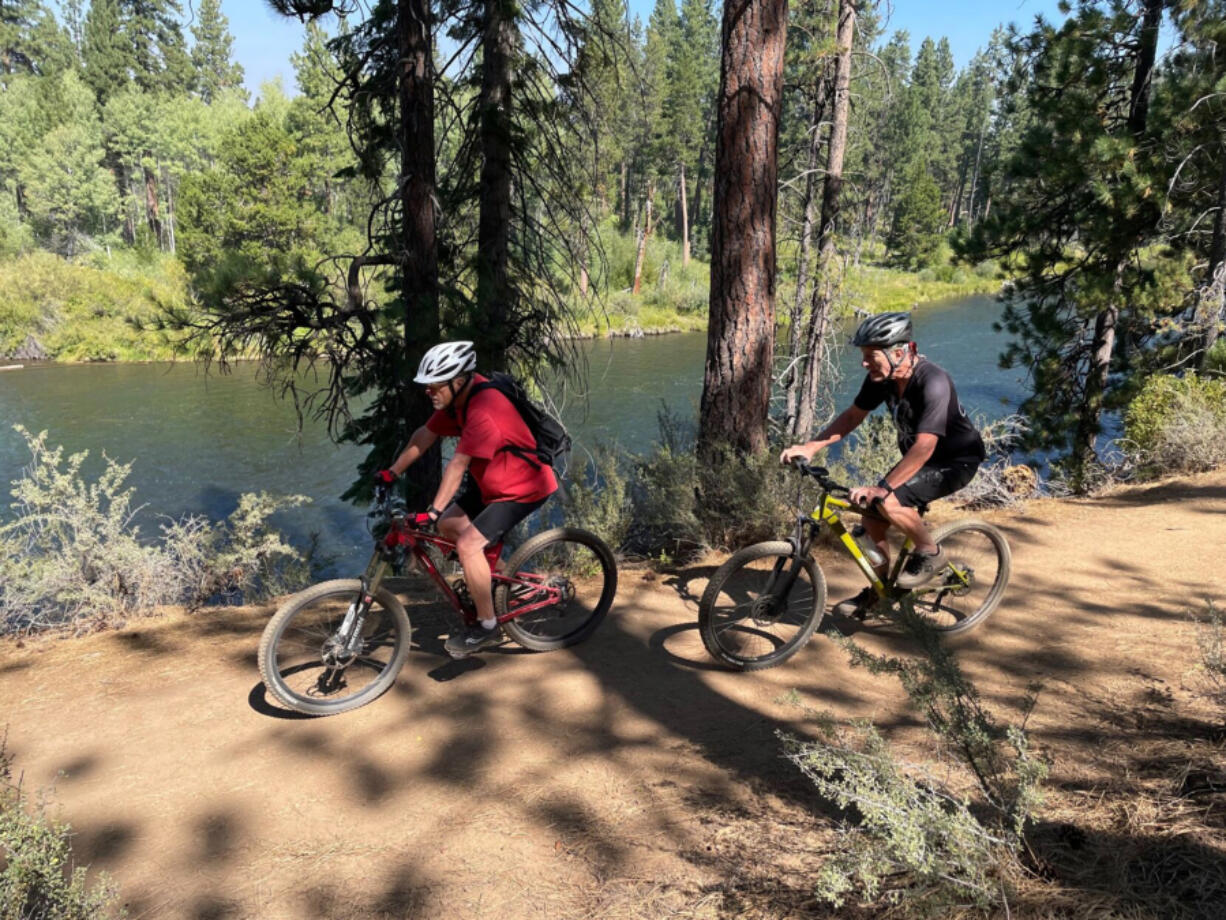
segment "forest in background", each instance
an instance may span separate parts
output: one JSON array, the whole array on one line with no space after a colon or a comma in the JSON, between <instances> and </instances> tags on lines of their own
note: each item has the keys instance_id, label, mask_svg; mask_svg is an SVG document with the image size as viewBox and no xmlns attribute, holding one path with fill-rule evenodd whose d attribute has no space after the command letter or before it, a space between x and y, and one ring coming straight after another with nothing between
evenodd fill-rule
<instances>
[{"instance_id":1,"label":"forest in background","mask_svg":"<svg viewBox=\"0 0 1226 920\"><path fill-rule=\"evenodd\" d=\"M168 354L166 338L126 320L153 321L164 306L181 309L222 296L235 277L290 277L337 254L362 252L369 208L396 180L359 178L346 129L351 116L343 96L334 98L340 74L322 26L310 23L293 62L298 94L271 83L250 100L231 52L232 36L218 0L199 3L188 28L178 2L67 1L56 14L41 0L5 1L1 13L0 140L0 354L68 360L146 359ZM591 14L599 26L575 52L573 70L589 88L570 108L590 121L569 147L588 165L585 196L605 260L591 272L602 297L580 319L584 331L704 327L707 304L716 95L719 78L719 9L701 0L661 1L646 23L630 19L622 2L598 4ZM874 20L863 19L856 38L865 55L853 76L857 90L848 172L860 175L847 207L850 263L857 271L855 306L875 309L997 286L994 266L951 266L945 232L989 210L1003 129L991 115L1003 72L1000 35L959 74L945 40L924 39L913 61L907 33L886 37ZM820 186L821 151L828 9L812 4L796 9L781 179L782 283L797 303L807 295L805 206ZM452 118L437 145L456 149L468 124ZM923 181L901 181L920 164Z\"/></svg>"}]
</instances>

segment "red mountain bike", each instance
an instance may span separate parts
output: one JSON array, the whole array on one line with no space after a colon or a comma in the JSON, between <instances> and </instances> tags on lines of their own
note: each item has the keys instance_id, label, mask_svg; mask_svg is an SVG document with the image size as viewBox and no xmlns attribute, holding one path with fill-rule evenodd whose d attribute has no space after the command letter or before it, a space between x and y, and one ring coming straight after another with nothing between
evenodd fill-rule
<instances>
[{"instance_id":1,"label":"red mountain bike","mask_svg":"<svg viewBox=\"0 0 1226 920\"><path fill-rule=\"evenodd\" d=\"M280 607L266 627L259 646L258 666L267 691L284 706L302 713L328 715L352 710L374 700L392 685L410 650L410 622L402 602L382 584L386 576L411 562L425 573L467 625L476 622L475 609L461 576L448 581L443 572L455 545L433 532L412 528L403 500L379 493L367 520L375 540L375 552L362 578L325 581L293 596ZM582 529L563 527L543 532L525 541L499 571L500 543L486 549L493 574L493 597L496 615L506 634L526 649L545 651L571 646L590 636L611 607L617 588L617 568L611 551L600 538Z\"/></svg>"}]
</instances>

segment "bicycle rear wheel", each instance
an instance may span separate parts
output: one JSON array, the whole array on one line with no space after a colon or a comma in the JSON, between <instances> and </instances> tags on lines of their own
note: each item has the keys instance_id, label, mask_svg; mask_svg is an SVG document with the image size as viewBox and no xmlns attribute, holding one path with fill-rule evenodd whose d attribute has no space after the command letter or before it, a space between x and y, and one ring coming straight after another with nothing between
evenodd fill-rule
<instances>
[{"instance_id":1,"label":"bicycle rear wheel","mask_svg":"<svg viewBox=\"0 0 1226 920\"><path fill-rule=\"evenodd\" d=\"M258 655L259 671L270 694L283 705L298 712L325 716L355 709L375 699L392 685L410 649L410 624L403 606L391 592L381 588L376 592L362 626L360 644L354 651L344 647L341 628L360 595L362 583L354 578L320 583L290 598L269 621L261 639Z\"/></svg>"},{"instance_id":2,"label":"bicycle rear wheel","mask_svg":"<svg viewBox=\"0 0 1226 920\"><path fill-rule=\"evenodd\" d=\"M494 594L495 611L499 619L556 596L557 600L535 609L531 609L503 622L502 627L514 641L528 649L542 651L554 650L576 644L589 636L608 612L616 595L618 572L612 552L602 540L589 532L575 528L557 528L532 537L516 551L504 568L518 580L514 583L496 582Z\"/></svg>"},{"instance_id":3,"label":"bicycle rear wheel","mask_svg":"<svg viewBox=\"0 0 1226 920\"><path fill-rule=\"evenodd\" d=\"M808 642L824 614L826 589L823 573L812 558L797 556L791 543L783 541L770 541L743 548L730 557L712 576L699 604L699 627L703 642L712 657L739 670L758 670L778 665L792 656Z\"/></svg>"},{"instance_id":4,"label":"bicycle rear wheel","mask_svg":"<svg viewBox=\"0 0 1226 920\"><path fill-rule=\"evenodd\" d=\"M968 519L945 525L934 532L933 539L945 552L950 564L929 583L910 594L916 611L935 629L951 634L967 631L985 620L999 605L1008 582L1011 569L1011 552L1004 534L994 526L978 519Z\"/></svg>"}]
</instances>

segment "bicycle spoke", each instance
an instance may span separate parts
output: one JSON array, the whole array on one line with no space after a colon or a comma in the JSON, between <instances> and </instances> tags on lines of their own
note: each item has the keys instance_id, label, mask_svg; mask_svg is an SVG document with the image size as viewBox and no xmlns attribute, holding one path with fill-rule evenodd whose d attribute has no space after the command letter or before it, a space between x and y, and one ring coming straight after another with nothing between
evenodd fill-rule
<instances>
[{"instance_id":1,"label":"bicycle spoke","mask_svg":"<svg viewBox=\"0 0 1226 920\"><path fill-rule=\"evenodd\" d=\"M781 660L803 644L811 633L820 614L815 601L817 595L807 566L803 566L793 575L791 570L797 564L789 553L770 553L738 563L717 582L714 577L703 600L702 611L704 640L714 645L717 656L747 666L761 665ZM779 592L787 588L786 597L780 597Z\"/></svg>"},{"instance_id":2,"label":"bicycle spoke","mask_svg":"<svg viewBox=\"0 0 1226 920\"><path fill-rule=\"evenodd\" d=\"M931 583L912 594L915 610L935 628L947 631L959 631L972 625L993 609L1008 578L1008 565L998 541L1002 539L986 526L972 522L955 528L940 541L951 565L936 576Z\"/></svg>"}]
</instances>

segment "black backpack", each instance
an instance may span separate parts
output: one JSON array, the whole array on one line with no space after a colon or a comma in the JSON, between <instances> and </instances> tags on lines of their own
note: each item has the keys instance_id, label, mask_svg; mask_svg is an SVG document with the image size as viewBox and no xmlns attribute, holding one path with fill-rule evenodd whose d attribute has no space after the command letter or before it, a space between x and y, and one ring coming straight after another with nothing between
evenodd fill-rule
<instances>
[{"instance_id":1,"label":"black backpack","mask_svg":"<svg viewBox=\"0 0 1226 920\"><path fill-rule=\"evenodd\" d=\"M482 390L492 388L503 394L516 408L536 442L535 450L508 445L503 446L500 450L509 452L539 466L549 465L555 469L564 464L572 445L571 439L563 425L542 407L531 399L521 383L511 375L500 372L493 372L488 382L478 383L473 386L469 398Z\"/></svg>"}]
</instances>

